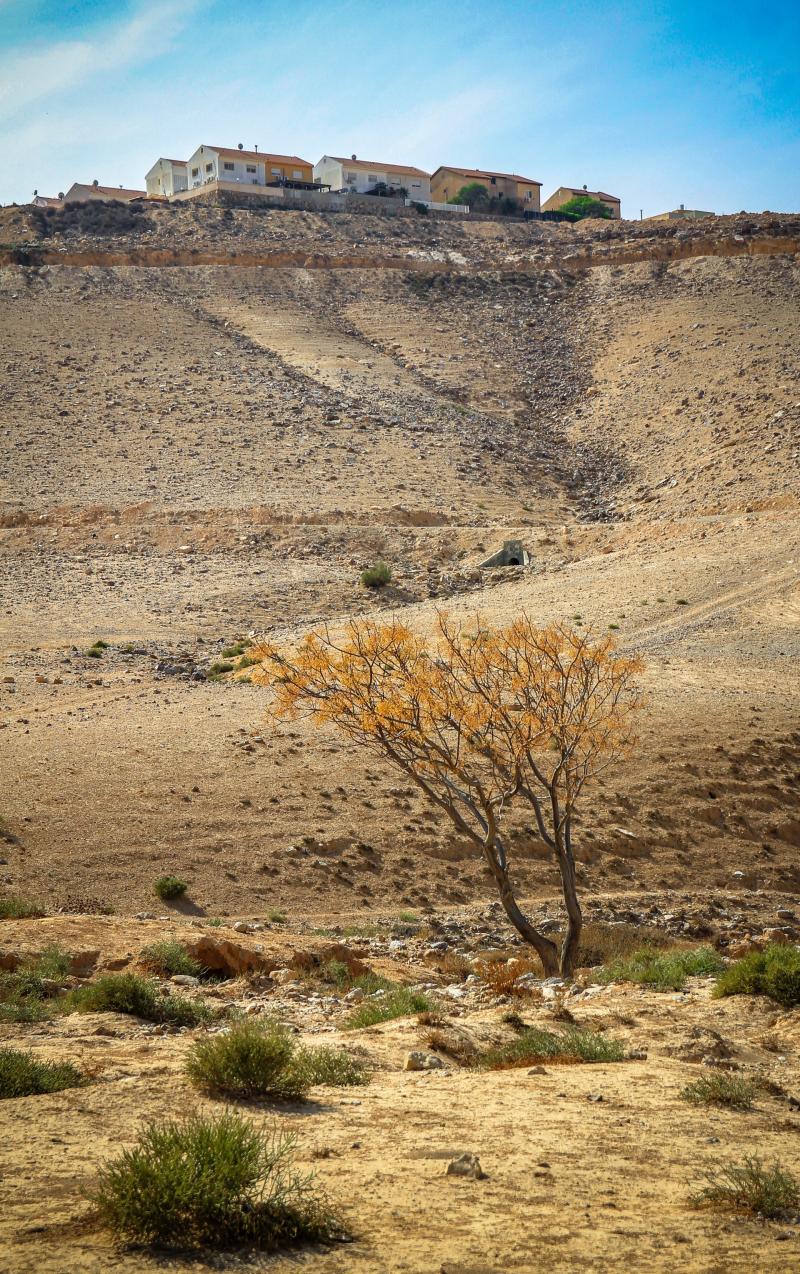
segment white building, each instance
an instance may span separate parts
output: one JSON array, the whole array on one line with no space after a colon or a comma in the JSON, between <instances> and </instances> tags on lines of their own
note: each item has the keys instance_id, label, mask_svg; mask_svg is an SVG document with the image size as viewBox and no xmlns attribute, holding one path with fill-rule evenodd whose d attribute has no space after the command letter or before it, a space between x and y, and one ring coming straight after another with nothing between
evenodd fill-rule
<instances>
[{"instance_id":1,"label":"white building","mask_svg":"<svg viewBox=\"0 0 800 1274\"><path fill-rule=\"evenodd\" d=\"M224 148L201 145L187 161L188 189L192 190L212 182L261 186L288 184L295 182L311 184L312 178L311 164L297 156L276 155L235 148Z\"/></svg>"},{"instance_id":2,"label":"white building","mask_svg":"<svg viewBox=\"0 0 800 1274\"><path fill-rule=\"evenodd\" d=\"M354 154L349 158L324 155L314 166L314 181L329 186L333 191L350 190L359 193L366 193L373 190L380 182L393 189L403 188L410 199L427 202L431 200L430 174L417 168L399 164L389 164L359 160Z\"/></svg>"},{"instance_id":3,"label":"white building","mask_svg":"<svg viewBox=\"0 0 800 1274\"><path fill-rule=\"evenodd\" d=\"M188 188L188 181L187 162L160 157L146 175L145 181L148 196L170 197L175 194Z\"/></svg>"}]
</instances>

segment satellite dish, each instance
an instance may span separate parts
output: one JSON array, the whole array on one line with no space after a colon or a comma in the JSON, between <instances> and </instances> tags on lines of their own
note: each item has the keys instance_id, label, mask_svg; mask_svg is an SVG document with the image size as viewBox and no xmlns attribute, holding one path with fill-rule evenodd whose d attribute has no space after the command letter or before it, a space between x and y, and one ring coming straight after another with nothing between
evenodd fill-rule
<instances>
[{"instance_id":1,"label":"satellite dish","mask_svg":"<svg viewBox=\"0 0 800 1274\"><path fill-rule=\"evenodd\" d=\"M238 143L238 150L242 151L243 149L243 143L239 142L241 143Z\"/></svg>"}]
</instances>

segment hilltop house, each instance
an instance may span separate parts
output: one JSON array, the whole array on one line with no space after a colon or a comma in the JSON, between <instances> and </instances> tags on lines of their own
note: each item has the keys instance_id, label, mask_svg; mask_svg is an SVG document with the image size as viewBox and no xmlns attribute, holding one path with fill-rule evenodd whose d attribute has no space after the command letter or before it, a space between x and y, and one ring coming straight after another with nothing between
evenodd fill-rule
<instances>
[{"instance_id":1,"label":"hilltop house","mask_svg":"<svg viewBox=\"0 0 800 1274\"><path fill-rule=\"evenodd\" d=\"M716 216L714 212L695 209L686 209L682 203L679 208L660 214L654 214L645 219L658 221L669 220L681 220L685 219L692 220Z\"/></svg>"},{"instance_id":2,"label":"hilltop house","mask_svg":"<svg viewBox=\"0 0 800 1274\"><path fill-rule=\"evenodd\" d=\"M527 210L536 211L540 209L541 182L518 175L485 170L440 166L433 174L431 180L432 199L445 204L454 198L465 185L478 184L486 188L490 196L497 198L504 197L518 200Z\"/></svg>"},{"instance_id":3,"label":"hilltop house","mask_svg":"<svg viewBox=\"0 0 800 1274\"><path fill-rule=\"evenodd\" d=\"M148 197L169 197L188 188L188 174L187 161L182 161L165 158L159 158L147 174L145 179Z\"/></svg>"},{"instance_id":4,"label":"hilltop house","mask_svg":"<svg viewBox=\"0 0 800 1274\"><path fill-rule=\"evenodd\" d=\"M146 197L146 191L110 186L102 186L96 180L89 184L73 183L64 196L63 203L82 202L96 200L116 200L124 202L129 202L136 199L142 199Z\"/></svg>"},{"instance_id":5,"label":"hilltop house","mask_svg":"<svg viewBox=\"0 0 800 1274\"><path fill-rule=\"evenodd\" d=\"M334 191L350 190L359 193L368 193L381 183L389 187L406 189L409 199L428 203L431 199L431 179L429 173L411 166L359 160L355 154L348 158L324 155L314 166L314 179L319 184L328 185Z\"/></svg>"},{"instance_id":6,"label":"hilltop house","mask_svg":"<svg viewBox=\"0 0 800 1274\"><path fill-rule=\"evenodd\" d=\"M574 197L586 197L603 203L609 210L612 218L620 219L621 215L620 199L604 192L598 191L589 191L585 185L580 188L560 187L548 198L542 206L542 211L557 211Z\"/></svg>"},{"instance_id":7,"label":"hilltop house","mask_svg":"<svg viewBox=\"0 0 800 1274\"><path fill-rule=\"evenodd\" d=\"M187 161L188 179L188 189L192 190L214 182L225 184L253 186L281 186L286 185L304 188L313 184L312 165L299 157L273 154L234 148L201 145Z\"/></svg>"}]
</instances>

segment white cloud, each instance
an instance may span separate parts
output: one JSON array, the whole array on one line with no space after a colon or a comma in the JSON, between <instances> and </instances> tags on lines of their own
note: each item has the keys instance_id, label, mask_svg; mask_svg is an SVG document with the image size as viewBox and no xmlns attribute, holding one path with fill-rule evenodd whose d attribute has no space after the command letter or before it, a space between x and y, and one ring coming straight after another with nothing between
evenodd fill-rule
<instances>
[{"instance_id":1,"label":"white cloud","mask_svg":"<svg viewBox=\"0 0 800 1274\"><path fill-rule=\"evenodd\" d=\"M0 61L0 122L7 122L32 106L58 94L84 86L97 77L163 54L166 44L180 32L186 21L199 7L201 0L166 0L143 7L128 19L102 31L92 38L63 41L22 52L10 51Z\"/></svg>"}]
</instances>

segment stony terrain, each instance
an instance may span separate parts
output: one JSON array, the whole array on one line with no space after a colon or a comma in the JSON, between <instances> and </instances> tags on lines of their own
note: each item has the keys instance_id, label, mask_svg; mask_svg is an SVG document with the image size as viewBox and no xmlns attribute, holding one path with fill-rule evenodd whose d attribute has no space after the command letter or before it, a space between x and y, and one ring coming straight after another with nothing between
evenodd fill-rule
<instances>
[{"instance_id":1,"label":"stony terrain","mask_svg":"<svg viewBox=\"0 0 800 1274\"><path fill-rule=\"evenodd\" d=\"M363 611L396 611L425 631L437 607L504 620L520 611L607 631L645 658L648 699L637 756L590 793L577 834L582 886L598 920L650 923L727 951L771 931L797 941L796 903L800 838L798 621L800 617L800 387L796 333L800 217L737 216L681 226L652 223L557 225L182 207L134 210L109 206L48 217L31 208L0 209L0 418L5 458L0 504L0 876L4 893L33 897L57 915L44 921L0 921L0 953L40 948L52 924L70 948L96 951L94 964L133 959L147 932L240 917L268 926L258 940L275 952L321 927L362 925L403 911L468 928L493 897L481 863L390 769L300 722L275 729L262 693L237 674L208 675L233 641L266 632L283 637ZM410 1076L398 1069L421 1028L406 1020L363 1040L381 1069L356 1108L338 1096L324 1115L294 1114L302 1154L340 1194L344 1162L366 1201L356 1246L301 1261L324 1270L447 1270L449 1274L534 1268L532 1242L555 1269L785 1269L789 1244L758 1226L685 1211L685 1176L704 1162L708 1118L673 1097L688 1065L666 1055L669 1038L708 1025L734 1039L744 1064L796 1073L797 1016L741 1001L709 1002L706 984L679 999L617 988L585 1001L650 1060L603 1069L570 1067L540 1080L515 1071L482 1078L457 1070ZM70 1269L148 1268L68 1229L80 1212L72 1182L145 1114L168 1109L182 1037L150 1038L150 1028L63 1018L56 1027L0 1028L45 1050L105 1051L108 1073L95 1089L23 1100L38 1114L13 1269L59 1270L59 1243L70 1241ZM763 1150L797 1164L792 1121L767 1102L753 1116L719 1115L713 1133L733 1152L747 1120ZM528 905L556 918L553 869L522 822L514 825L516 877ZM184 876L190 898L166 921L128 918L157 912L152 882L166 870ZM439 1152L455 1146L484 1154L488 1182L446 1182ZM338 1030L337 1011L288 999L276 1001L302 1031ZM500 1008L473 990L455 1009L469 1030L500 1030ZM528 546L531 566L482 572L479 562L512 536ZM380 558L391 564L393 584L376 595L360 586L360 571ZM422 978L413 938L409 950L368 952L369 958L400 958L404 981ZM407 1216L423 1208L425 1220L388 1265ZM539 1159L551 1164L558 1182L526 1194ZM482 947L510 939L497 917L473 938ZM48 1145L67 1144L55 1189ZM612 1141L608 1107L583 1104L596 1087L614 1108ZM267 916L277 908L289 916L277 933ZM585 1135L594 1154L567 1158ZM775 1028L779 1054L757 1043ZM58 1199L58 1214L43 1220L44 1199ZM518 1232L495 1218L513 1207Z\"/></svg>"}]
</instances>

